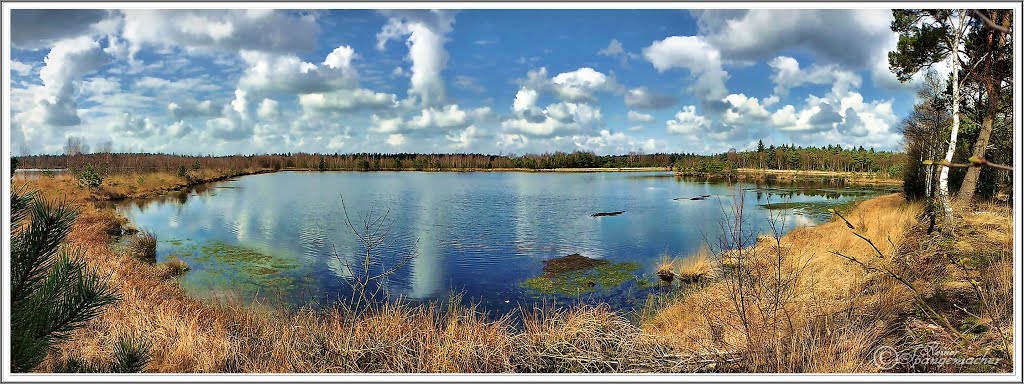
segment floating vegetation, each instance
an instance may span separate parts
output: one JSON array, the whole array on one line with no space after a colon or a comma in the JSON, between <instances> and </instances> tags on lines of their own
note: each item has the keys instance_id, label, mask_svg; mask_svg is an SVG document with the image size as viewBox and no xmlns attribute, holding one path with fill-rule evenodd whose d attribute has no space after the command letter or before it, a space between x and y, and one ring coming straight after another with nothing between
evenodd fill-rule
<instances>
[{"instance_id":1,"label":"floating vegetation","mask_svg":"<svg viewBox=\"0 0 1024 384\"><path fill-rule=\"evenodd\" d=\"M640 267L637 262L613 263L607 260L592 259L578 254L572 254L561 258L545 261L544 273L540 276L528 279L522 283L521 287L538 293L571 296L593 292L599 289L604 290L612 289L636 278L633 272Z\"/></svg>"},{"instance_id":2,"label":"floating vegetation","mask_svg":"<svg viewBox=\"0 0 1024 384\"><path fill-rule=\"evenodd\" d=\"M648 275L642 275L640 276L635 276L636 284L637 288L641 289L645 289L655 287L659 285L658 282L653 279Z\"/></svg>"},{"instance_id":3,"label":"floating vegetation","mask_svg":"<svg viewBox=\"0 0 1024 384\"><path fill-rule=\"evenodd\" d=\"M629 175L625 177L628 179L638 179L661 178L669 178L676 177L676 174L666 172L666 173L653 174L637 175Z\"/></svg>"},{"instance_id":4,"label":"floating vegetation","mask_svg":"<svg viewBox=\"0 0 1024 384\"><path fill-rule=\"evenodd\" d=\"M822 217L828 217L830 209L842 212L849 212L855 205L864 199L854 199L840 202L834 201L793 202L789 202L765 204L760 204L761 207L771 210L791 210L803 214L810 215L814 215Z\"/></svg>"},{"instance_id":5,"label":"floating vegetation","mask_svg":"<svg viewBox=\"0 0 1024 384\"><path fill-rule=\"evenodd\" d=\"M899 191L895 189L879 187L880 188L824 188L810 187L788 186L764 186L766 187L745 188L742 190L762 193L766 193L782 195L789 195L824 196L832 198L837 198L842 196L857 197L868 197L890 192Z\"/></svg>"},{"instance_id":6,"label":"floating vegetation","mask_svg":"<svg viewBox=\"0 0 1024 384\"><path fill-rule=\"evenodd\" d=\"M183 240L177 239L172 239L170 240L162 240L159 242L164 243L176 247L181 247L183 244Z\"/></svg>"},{"instance_id":7,"label":"floating vegetation","mask_svg":"<svg viewBox=\"0 0 1024 384\"><path fill-rule=\"evenodd\" d=\"M553 259L543 261L544 266L543 271L546 276L551 276L579 270L586 270L611 263L607 260L590 258L576 253Z\"/></svg>"},{"instance_id":8,"label":"floating vegetation","mask_svg":"<svg viewBox=\"0 0 1024 384\"><path fill-rule=\"evenodd\" d=\"M188 274L187 279L198 282L224 286L237 286L244 289L258 289L268 287L283 287L292 283L293 278L280 274L298 267L295 262L250 248L217 240L210 241L199 244L187 240L173 239L164 242L176 248L167 255L167 259L189 260L193 271Z\"/></svg>"},{"instance_id":9,"label":"floating vegetation","mask_svg":"<svg viewBox=\"0 0 1024 384\"><path fill-rule=\"evenodd\" d=\"M809 189L804 192L810 194L835 194L847 196L861 196L874 195L879 193L879 190L859 189L839 189L824 188L820 189Z\"/></svg>"}]
</instances>

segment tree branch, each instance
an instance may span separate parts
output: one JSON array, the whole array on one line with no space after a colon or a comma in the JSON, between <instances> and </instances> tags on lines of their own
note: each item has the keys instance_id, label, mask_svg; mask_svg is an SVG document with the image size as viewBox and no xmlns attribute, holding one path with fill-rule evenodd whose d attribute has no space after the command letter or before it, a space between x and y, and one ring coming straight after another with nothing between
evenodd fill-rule
<instances>
[{"instance_id":1,"label":"tree branch","mask_svg":"<svg viewBox=\"0 0 1024 384\"><path fill-rule=\"evenodd\" d=\"M1008 34L1011 33L1011 29L997 24L978 10L974 9L973 12L976 16L980 18L985 25L986 26L999 32Z\"/></svg>"},{"instance_id":2,"label":"tree branch","mask_svg":"<svg viewBox=\"0 0 1024 384\"><path fill-rule=\"evenodd\" d=\"M936 164L952 168L960 168L981 167L985 166L1001 170L1012 171L1014 167L990 162L984 159L972 156L967 160L971 163L954 163L943 160L940 161L926 160L921 163L927 165Z\"/></svg>"}]
</instances>

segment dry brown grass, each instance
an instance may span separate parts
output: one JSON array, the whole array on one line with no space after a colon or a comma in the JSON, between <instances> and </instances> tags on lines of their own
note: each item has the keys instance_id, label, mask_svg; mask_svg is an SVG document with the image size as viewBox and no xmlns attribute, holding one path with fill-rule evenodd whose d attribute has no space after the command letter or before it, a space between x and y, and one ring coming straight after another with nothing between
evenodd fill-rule
<instances>
[{"instance_id":1,"label":"dry brown grass","mask_svg":"<svg viewBox=\"0 0 1024 384\"><path fill-rule=\"evenodd\" d=\"M930 285L932 292L931 302L948 320L953 330L942 329L937 331L920 326L914 328L915 336L910 342L919 343L938 341L943 347L970 357L1000 357L1004 359L1004 365L997 365L995 370L1006 369L1008 361L1012 360L1013 328L1013 268L1014 258L1012 207L1005 204L984 202L973 204L955 204L955 224L952 237L937 233L918 238L910 249L917 262L937 264L942 267L929 269L927 276L934 283ZM954 367L953 372L964 367Z\"/></svg>"},{"instance_id":2,"label":"dry brown grass","mask_svg":"<svg viewBox=\"0 0 1024 384\"><path fill-rule=\"evenodd\" d=\"M138 198L145 197L160 193L178 190L199 184L228 178L236 176L261 172L265 169L257 168L249 168L236 171L210 169L188 170L188 178L182 177L174 173L164 172L113 174L106 176L97 193L110 199Z\"/></svg>"},{"instance_id":3,"label":"dry brown grass","mask_svg":"<svg viewBox=\"0 0 1024 384\"><path fill-rule=\"evenodd\" d=\"M239 170L223 170L211 169L189 170L189 179L170 172L116 173L104 175L102 182L98 188L90 188L79 185L74 174L68 173L55 174L51 177L44 176L28 178L21 176L15 176L15 185L23 185L29 190L37 190L46 198L59 200L64 199L79 204L89 201L104 201L148 197L167 192L180 190L196 185L243 175L266 172L264 168L247 168Z\"/></svg>"},{"instance_id":4,"label":"dry brown grass","mask_svg":"<svg viewBox=\"0 0 1024 384\"><path fill-rule=\"evenodd\" d=\"M696 253L682 257L670 257L664 254L657 267L657 275L663 279L669 281L677 279L684 283L692 283L706 280L714 277L715 273L711 252L706 246L702 246Z\"/></svg>"},{"instance_id":5,"label":"dry brown grass","mask_svg":"<svg viewBox=\"0 0 1024 384\"><path fill-rule=\"evenodd\" d=\"M191 268L179 257L174 257L176 258L166 261L157 264L157 267L160 271L161 275L168 278L178 276L188 271Z\"/></svg>"},{"instance_id":6,"label":"dry brown grass","mask_svg":"<svg viewBox=\"0 0 1024 384\"><path fill-rule=\"evenodd\" d=\"M835 250L860 258L872 258L877 262L893 265L899 261L891 259L879 260L870 246L851 232L842 221L835 221L814 227L798 228L781 238L778 246L773 239L765 239L742 251L726 251L718 254L718 263L731 272L742 262L744 288L738 290L723 278L666 308L645 324L645 329L668 340L681 349L705 353L740 353L754 349L759 353L747 354L745 369L772 371L821 371L860 372L872 370L864 357L882 332L873 325L877 322L887 323L910 309L909 289L892 283L878 273L868 273L829 252ZM879 245L884 255L892 255L920 213L920 206L906 204L900 195L889 195L864 202L847 217L866 237L881 240ZM737 307L736 295L745 295L742 309ZM773 304L780 307L770 312Z\"/></svg>"},{"instance_id":7,"label":"dry brown grass","mask_svg":"<svg viewBox=\"0 0 1024 384\"><path fill-rule=\"evenodd\" d=\"M984 205L960 210L957 235L949 239L939 234L926 235L927 225L920 218L922 205L906 203L901 196L893 194L863 202L846 217L856 229L852 229L842 219L814 227L798 228L779 239L760 237L748 249L716 252L716 262L725 275L702 289L689 293L645 322L644 329L669 341L679 350L733 357L743 361L737 369L745 371L793 372L876 372L879 368L871 363L871 354L878 345L909 347L939 340L943 347L969 357L1003 356L1003 365L970 367L903 367L899 369L942 371L965 369L1006 371L1012 359L1001 346L1012 345L1012 251L1012 215L1007 206ZM871 268L864 268L831 252L835 251L858 260ZM872 240L878 250L854 234L856 232Z\"/></svg>"},{"instance_id":8,"label":"dry brown grass","mask_svg":"<svg viewBox=\"0 0 1024 384\"><path fill-rule=\"evenodd\" d=\"M605 305L595 306L581 306L559 309L549 309L523 310L523 329L517 337L520 348L516 357L517 363L525 372L682 372L702 369L703 365L696 356L678 355L670 346L645 332Z\"/></svg>"},{"instance_id":9,"label":"dry brown grass","mask_svg":"<svg viewBox=\"0 0 1024 384\"><path fill-rule=\"evenodd\" d=\"M152 262L156 262L156 255L157 239L156 235L149 231L143 230L129 236L124 241L124 252L128 255L132 256L144 261Z\"/></svg>"}]
</instances>

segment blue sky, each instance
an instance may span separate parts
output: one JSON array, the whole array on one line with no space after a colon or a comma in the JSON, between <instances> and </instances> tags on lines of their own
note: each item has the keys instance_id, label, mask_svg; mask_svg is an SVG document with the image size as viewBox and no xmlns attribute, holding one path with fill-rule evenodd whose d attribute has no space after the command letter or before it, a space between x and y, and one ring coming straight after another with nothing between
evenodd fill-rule
<instances>
[{"instance_id":1,"label":"blue sky","mask_svg":"<svg viewBox=\"0 0 1024 384\"><path fill-rule=\"evenodd\" d=\"M452 11L402 10L91 10L59 11L13 10L11 29L11 144L15 153L57 153L69 135L82 137L95 148L109 141L115 150L199 154L286 152L443 152L522 153L587 150L600 154L637 152L714 152L753 148L760 138L769 144L864 146L892 150L902 146L897 124L913 105L915 82L900 84L888 70L885 54L896 46L889 10L474 10Z\"/></svg>"}]
</instances>

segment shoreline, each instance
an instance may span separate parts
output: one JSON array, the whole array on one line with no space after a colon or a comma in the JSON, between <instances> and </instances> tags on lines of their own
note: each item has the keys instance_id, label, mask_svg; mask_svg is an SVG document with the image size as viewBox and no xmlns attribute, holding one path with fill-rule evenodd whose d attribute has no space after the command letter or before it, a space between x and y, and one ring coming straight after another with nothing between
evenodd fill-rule
<instances>
[{"instance_id":1,"label":"shoreline","mask_svg":"<svg viewBox=\"0 0 1024 384\"><path fill-rule=\"evenodd\" d=\"M825 171L791 170L758 169L752 168L737 168L733 174L717 174L674 172L677 177L685 177L715 179L725 180L735 178L735 181L744 182L799 182L803 181L818 182L836 182L844 184L868 186L903 186L903 179L898 179L878 177L875 173L865 172L839 172Z\"/></svg>"},{"instance_id":2,"label":"shoreline","mask_svg":"<svg viewBox=\"0 0 1024 384\"><path fill-rule=\"evenodd\" d=\"M755 169L751 168L740 168L736 170L740 176L740 181L745 178L750 180L781 181L817 181L828 180L860 185L871 185L902 186L904 180L877 177L876 174L867 172L838 172L822 171Z\"/></svg>"},{"instance_id":3,"label":"shoreline","mask_svg":"<svg viewBox=\"0 0 1024 384\"><path fill-rule=\"evenodd\" d=\"M131 199L142 199L160 196L168 193L190 189L201 185L219 182L238 177L262 174L273 173L278 172L274 170L264 169L261 170L234 172L206 178L195 179L188 182L177 184L154 190L149 190L131 194L115 194L107 195L107 201L114 202L118 202Z\"/></svg>"},{"instance_id":4,"label":"shoreline","mask_svg":"<svg viewBox=\"0 0 1024 384\"><path fill-rule=\"evenodd\" d=\"M702 177L698 175L688 175L677 172L669 167L623 167L621 168L558 168L542 169L520 168L461 168L409 169L405 168L373 170L329 169L323 171L305 168L288 168L274 169L268 168L248 169L239 171L203 170L202 173L213 174L183 181L178 177L154 188L147 189L137 188L127 188L127 190L117 190L111 187L124 184L117 182L101 186L92 199L119 202L124 200L149 198L189 189L203 184L214 183L238 177L279 172L392 172L463 173L489 172L532 173L629 173L663 172L680 177ZM823 182L839 182L855 185L892 186L902 186L903 180L880 178L871 173L756 169L739 167L737 181L794 182L802 181ZM125 178L139 174L120 173L107 176L112 179ZM147 172L142 175L155 174L153 175L168 174L165 172ZM23 177L35 172L22 172ZM65 170L60 175L71 175ZM707 178L720 178L717 176L703 176Z\"/></svg>"},{"instance_id":5,"label":"shoreline","mask_svg":"<svg viewBox=\"0 0 1024 384\"><path fill-rule=\"evenodd\" d=\"M589 173L612 172L672 172L671 167L624 167L620 168L547 168L543 169L521 168L441 168L421 169L399 168L366 170L344 169L328 169L321 171L317 169L297 168L283 168L279 171L302 172L446 172L453 173L494 172L549 173Z\"/></svg>"},{"instance_id":6,"label":"shoreline","mask_svg":"<svg viewBox=\"0 0 1024 384\"><path fill-rule=\"evenodd\" d=\"M211 177L194 179L189 182L175 184L154 190L150 190L124 195L116 194L107 196L107 200L114 202L129 199L141 199L153 197L198 186L203 184L214 183L234 178L253 175L283 172L408 172L443 173L505 172L514 173L637 173L650 172L665 172L680 177L700 177L695 175L685 175L666 167L629 167L627 168L564 168L542 169L518 168L488 168L414 169L387 169L362 171L342 169L321 171L316 169L296 168L264 169L246 170L218 175ZM902 186L903 180L879 178L870 173L858 172L841 172L759 169L741 168L737 170L739 176L736 181L750 181L783 182L806 181L818 182L837 181L854 185L895 186Z\"/></svg>"},{"instance_id":7,"label":"shoreline","mask_svg":"<svg viewBox=\"0 0 1024 384\"><path fill-rule=\"evenodd\" d=\"M355 170L321 170L299 168L265 169L254 169L225 173L218 173L209 177L192 179L187 182L180 182L159 188L134 192L126 194L115 192L106 192L100 200L112 203L119 203L129 200L141 200L164 196L171 193L187 191L205 184L211 184L239 177L282 172L351 172L355 173L372 172L405 172L450 173L498 172L521 173L624 173L665 172L676 177L700 178L695 175L684 175L669 168L657 167L635 167L631 168L566 168L544 169L513 168L477 169L442 169L428 170L400 169L361 171ZM817 182L840 181L851 185L866 186L902 186L902 180L890 179L867 179L864 173L846 173L819 171L774 170L739 168L737 181L748 182L793 182L806 181Z\"/></svg>"}]
</instances>

